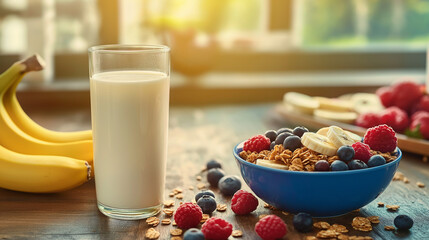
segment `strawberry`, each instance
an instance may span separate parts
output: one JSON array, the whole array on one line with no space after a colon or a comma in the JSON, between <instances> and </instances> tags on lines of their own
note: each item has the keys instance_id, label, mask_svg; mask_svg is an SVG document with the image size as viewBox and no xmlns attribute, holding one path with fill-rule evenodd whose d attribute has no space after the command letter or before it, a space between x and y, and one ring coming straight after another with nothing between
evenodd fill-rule
<instances>
[{"instance_id":1,"label":"strawberry","mask_svg":"<svg viewBox=\"0 0 429 240\"><path fill-rule=\"evenodd\" d=\"M376 94L379 98L384 107L387 107L385 108L392 106L394 97L392 88L389 86L384 86L386 87L382 87L376 90Z\"/></svg>"},{"instance_id":2,"label":"strawberry","mask_svg":"<svg viewBox=\"0 0 429 240\"><path fill-rule=\"evenodd\" d=\"M429 116L429 111L419 111L415 112L414 114L412 114L411 118L411 122L412 122L418 119L419 118L426 116Z\"/></svg>"},{"instance_id":3,"label":"strawberry","mask_svg":"<svg viewBox=\"0 0 429 240\"><path fill-rule=\"evenodd\" d=\"M420 110L424 111L429 112L429 95L426 95L422 97L419 102L419 110Z\"/></svg>"},{"instance_id":4,"label":"strawberry","mask_svg":"<svg viewBox=\"0 0 429 240\"><path fill-rule=\"evenodd\" d=\"M408 126L409 121L407 113L401 109L397 107L389 107L381 112L380 115L380 123L382 124L386 124L393 128L396 132L401 132L405 130Z\"/></svg>"},{"instance_id":5,"label":"strawberry","mask_svg":"<svg viewBox=\"0 0 429 240\"><path fill-rule=\"evenodd\" d=\"M410 112L412 107L415 103L420 101L420 99L423 95L423 91L422 93L420 86L416 83L411 81L403 81L392 85L393 98L392 105L398 107L403 110L407 112Z\"/></svg>"},{"instance_id":6,"label":"strawberry","mask_svg":"<svg viewBox=\"0 0 429 240\"><path fill-rule=\"evenodd\" d=\"M410 131L419 134L421 134L422 137L426 139L429 139L429 116L423 116L419 118L417 118L411 123L410 127Z\"/></svg>"}]
</instances>

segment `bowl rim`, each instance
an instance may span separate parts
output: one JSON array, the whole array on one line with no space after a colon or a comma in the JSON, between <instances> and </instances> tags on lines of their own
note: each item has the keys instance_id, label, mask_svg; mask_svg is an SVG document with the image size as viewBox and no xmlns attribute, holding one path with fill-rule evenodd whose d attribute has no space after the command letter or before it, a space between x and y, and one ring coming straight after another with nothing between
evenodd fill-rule
<instances>
[{"instance_id":1,"label":"bowl rim","mask_svg":"<svg viewBox=\"0 0 429 240\"><path fill-rule=\"evenodd\" d=\"M240 157L239 153L237 151L240 145L244 144L244 141L239 143L235 146L233 150L233 154L236 160L245 165L253 167L257 169L281 173L286 173L294 175L313 175L311 176L318 175L339 175L358 174L363 172L367 172L376 171L383 168L386 168L391 165L394 165L401 160L402 156L402 152L397 146L394 152L397 152L397 158L391 162L378 166L374 167L370 167L363 169L352 170L338 171L315 171L311 172L305 171L292 171L267 167L248 162Z\"/></svg>"}]
</instances>

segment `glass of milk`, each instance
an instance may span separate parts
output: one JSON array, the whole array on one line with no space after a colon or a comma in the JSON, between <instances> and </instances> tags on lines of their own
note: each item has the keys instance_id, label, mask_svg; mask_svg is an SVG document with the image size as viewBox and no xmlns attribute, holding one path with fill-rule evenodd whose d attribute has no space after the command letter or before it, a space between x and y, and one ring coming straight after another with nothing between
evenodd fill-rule
<instances>
[{"instance_id":1,"label":"glass of milk","mask_svg":"<svg viewBox=\"0 0 429 240\"><path fill-rule=\"evenodd\" d=\"M113 218L129 220L147 218L160 212L164 195L167 149L167 142L169 107L170 61L169 48L165 46L151 45L104 45L89 48L89 63L91 110L94 151L94 162L96 193L99 210L104 214Z\"/></svg>"}]
</instances>

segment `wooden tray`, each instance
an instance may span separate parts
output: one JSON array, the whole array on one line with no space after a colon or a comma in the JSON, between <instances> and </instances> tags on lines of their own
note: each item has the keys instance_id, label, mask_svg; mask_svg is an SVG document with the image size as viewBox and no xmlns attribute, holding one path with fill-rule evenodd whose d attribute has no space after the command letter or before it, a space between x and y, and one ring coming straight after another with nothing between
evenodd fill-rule
<instances>
[{"instance_id":1,"label":"wooden tray","mask_svg":"<svg viewBox=\"0 0 429 240\"><path fill-rule=\"evenodd\" d=\"M333 125L336 125L346 130L348 130L362 136L366 133L366 129L353 125L314 117L314 116L291 111L285 108L283 105L280 104L275 107L275 111L281 115L285 120L296 125L302 125L311 128L319 129L320 128ZM401 150L414 153L421 154L427 156L429 155L429 141L407 137L406 135L400 134L396 134L398 141L398 146Z\"/></svg>"}]
</instances>

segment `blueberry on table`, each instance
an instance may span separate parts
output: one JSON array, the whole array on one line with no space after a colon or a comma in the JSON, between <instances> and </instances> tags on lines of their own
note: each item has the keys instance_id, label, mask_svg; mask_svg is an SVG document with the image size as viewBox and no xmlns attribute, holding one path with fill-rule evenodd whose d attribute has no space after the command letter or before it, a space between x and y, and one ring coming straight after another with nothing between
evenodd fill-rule
<instances>
[{"instance_id":1,"label":"blueberry on table","mask_svg":"<svg viewBox=\"0 0 429 240\"><path fill-rule=\"evenodd\" d=\"M386 163L386 161L384 157L380 155L374 155L368 160L368 164L366 164L370 167L373 167L382 165Z\"/></svg>"},{"instance_id":2,"label":"blueberry on table","mask_svg":"<svg viewBox=\"0 0 429 240\"><path fill-rule=\"evenodd\" d=\"M296 230L299 232L303 233L312 231L313 224L313 220L310 214L304 213L299 213L293 217L293 224Z\"/></svg>"},{"instance_id":3,"label":"blueberry on table","mask_svg":"<svg viewBox=\"0 0 429 240\"><path fill-rule=\"evenodd\" d=\"M335 161L331 163L330 169L333 171L344 171L349 169L348 165L344 162L340 160L335 160Z\"/></svg>"},{"instance_id":4,"label":"blueberry on table","mask_svg":"<svg viewBox=\"0 0 429 240\"><path fill-rule=\"evenodd\" d=\"M184 233L183 240L204 240L205 238L204 234L199 229L195 228L190 228Z\"/></svg>"},{"instance_id":5,"label":"blueberry on table","mask_svg":"<svg viewBox=\"0 0 429 240\"><path fill-rule=\"evenodd\" d=\"M275 140L277 137L277 132L274 130L269 130L267 131L266 131L264 135L268 138L269 138L271 142L275 141Z\"/></svg>"},{"instance_id":6,"label":"blueberry on table","mask_svg":"<svg viewBox=\"0 0 429 240\"><path fill-rule=\"evenodd\" d=\"M205 195L212 196L214 199L215 197L215 195L213 191L209 190L202 190L202 191L196 194L195 196L195 200L197 203L198 199L199 199L203 196Z\"/></svg>"},{"instance_id":7,"label":"blueberry on table","mask_svg":"<svg viewBox=\"0 0 429 240\"><path fill-rule=\"evenodd\" d=\"M284 132L284 133L279 134L276 139L275 142L276 146L278 144L283 144L284 140L289 136L293 136L293 134L288 132Z\"/></svg>"},{"instance_id":8,"label":"blueberry on table","mask_svg":"<svg viewBox=\"0 0 429 240\"><path fill-rule=\"evenodd\" d=\"M364 162L360 160L356 159L351 161L348 164L348 166L350 170L354 170L368 168L367 164Z\"/></svg>"},{"instance_id":9,"label":"blueberry on table","mask_svg":"<svg viewBox=\"0 0 429 240\"><path fill-rule=\"evenodd\" d=\"M414 222L413 221L409 216L405 215L398 215L394 220L394 225L396 226L398 230L408 230L412 227Z\"/></svg>"},{"instance_id":10,"label":"blueberry on table","mask_svg":"<svg viewBox=\"0 0 429 240\"><path fill-rule=\"evenodd\" d=\"M301 138L297 136L293 135L291 136L289 136L284 140L283 145L285 149L288 149L292 151L292 152L298 148L302 147Z\"/></svg>"},{"instance_id":11,"label":"blueberry on table","mask_svg":"<svg viewBox=\"0 0 429 240\"><path fill-rule=\"evenodd\" d=\"M277 134L280 135L282 133L286 133L284 132L291 133L293 132L293 129L289 128L281 128L277 130Z\"/></svg>"},{"instance_id":12,"label":"blueberry on table","mask_svg":"<svg viewBox=\"0 0 429 240\"><path fill-rule=\"evenodd\" d=\"M218 187L220 191L223 195L230 196L234 195L234 193L241 189L241 183L240 179L236 176L225 176L221 178L218 183Z\"/></svg>"},{"instance_id":13,"label":"blueberry on table","mask_svg":"<svg viewBox=\"0 0 429 240\"><path fill-rule=\"evenodd\" d=\"M308 129L302 126L301 126L294 128L292 133L297 136L302 137L302 136L304 133L309 131Z\"/></svg>"},{"instance_id":14,"label":"blueberry on table","mask_svg":"<svg viewBox=\"0 0 429 240\"><path fill-rule=\"evenodd\" d=\"M344 145L345 146L341 146L337 151L337 154L340 159L341 160L345 162L349 162L349 161L353 160L354 156L355 156L355 152L352 146Z\"/></svg>"},{"instance_id":15,"label":"blueberry on table","mask_svg":"<svg viewBox=\"0 0 429 240\"><path fill-rule=\"evenodd\" d=\"M212 187L217 187L218 183L221 178L225 176L225 174L223 170L219 168L212 168L214 169L210 169L207 174L207 180Z\"/></svg>"},{"instance_id":16,"label":"blueberry on table","mask_svg":"<svg viewBox=\"0 0 429 240\"><path fill-rule=\"evenodd\" d=\"M222 168L221 164L215 160L214 159L210 160L208 163L207 161L206 168L208 170L209 170L213 168Z\"/></svg>"},{"instance_id":17,"label":"blueberry on table","mask_svg":"<svg viewBox=\"0 0 429 240\"><path fill-rule=\"evenodd\" d=\"M214 197L208 195L204 195L197 201L197 205L201 208L203 213L206 214L210 214L217 208L217 204L215 199L214 198Z\"/></svg>"},{"instance_id":18,"label":"blueberry on table","mask_svg":"<svg viewBox=\"0 0 429 240\"><path fill-rule=\"evenodd\" d=\"M315 166L315 170L318 171L329 171L330 167L329 162L325 160L320 160L316 162Z\"/></svg>"}]
</instances>

